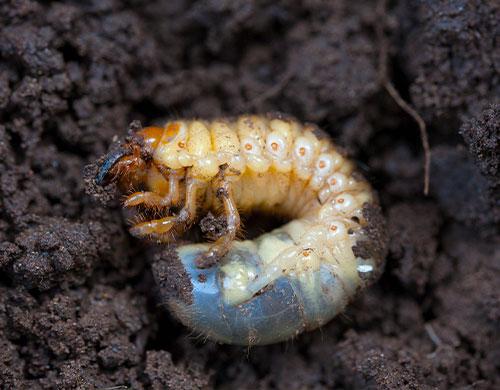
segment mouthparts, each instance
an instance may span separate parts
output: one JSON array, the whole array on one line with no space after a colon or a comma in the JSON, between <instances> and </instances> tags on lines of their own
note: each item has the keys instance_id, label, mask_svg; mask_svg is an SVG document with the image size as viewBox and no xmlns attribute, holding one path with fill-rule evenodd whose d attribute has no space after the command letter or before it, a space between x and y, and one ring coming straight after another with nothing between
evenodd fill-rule
<instances>
[{"instance_id":1,"label":"mouthparts","mask_svg":"<svg viewBox=\"0 0 500 390\"><path fill-rule=\"evenodd\" d=\"M96 184L101 185L105 185L109 183L109 173L118 161L124 156L130 153L130 149L123 147L119 147L109 153L106 157L104 161L101 165L95 179Z\"/></svg>"}]
</instances>

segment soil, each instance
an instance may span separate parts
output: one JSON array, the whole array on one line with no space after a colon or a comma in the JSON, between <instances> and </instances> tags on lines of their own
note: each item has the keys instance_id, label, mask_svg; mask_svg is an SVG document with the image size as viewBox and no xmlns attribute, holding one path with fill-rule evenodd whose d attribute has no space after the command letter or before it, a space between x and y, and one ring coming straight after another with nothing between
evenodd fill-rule
<instances>
[{"instance_id":1,"label":"soil","mask_svg":"<svg viewBox=\"0 0 500 390\"><path fill-rule=\"evenodd\" d=\"M0 0L0 389L184 389L188 388L365 389L500 389L500 293L499 212L500 12L499 2L483 0L391 1L385 14L372 1L263 1L111 0L61 1ZM247 349L197 340L158 303L151 267L151 248L130 237L118 199L108 198L105 206L86 193L83 168L103 155L116 136L122 136L134 119L149 125L167 117L208 117L272 111L290 113L304 121L315 121L354 157L378 191L388 224L389 252L385 271L379 282L352 304L345 314L320 329L283 344ZM395 103L381 82L379 59L381 43L375 32L381 27L389 44L389 79L426 121L432 152L429 196L423 196L423 155L417 124Z\"/></svg>"}]
</instances>

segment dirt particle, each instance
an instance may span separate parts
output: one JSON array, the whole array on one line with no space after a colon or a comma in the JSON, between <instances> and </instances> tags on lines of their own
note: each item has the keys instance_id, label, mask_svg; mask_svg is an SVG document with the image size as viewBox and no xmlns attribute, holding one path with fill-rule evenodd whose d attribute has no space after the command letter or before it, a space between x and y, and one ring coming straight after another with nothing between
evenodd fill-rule
<instances>
[{"instance_id":1,"label":"dirt particle","mask_svg":"<svg viewBox=\"0 0 500 390\"><path fill-rule=\"evenodd\" d=\"M442 220L437 207L431 203L402 203L394 205L389 211L388 222L390 240L389 247L389 257L396 262L394 273L403 284L409 288L414 289L416 293L423 294L430 278L432 267L436 257L436 240Z\"/></svg>"},{"instance_id":2,"label":"dirt particle","mask_svg":"<svg viewBox=\"0 0 500 390\"><path fill-rule=\"evenodd\" d=\"M183 265L176 252L174 247L171 246L156 254L155 254L152 268L156 283L159 289L159 293L162 301L167 301L171 298L178 298L188 305L192 304L193 299L192 294L192 284L188 275Z\"/></svg>"},{"instance_id":3,"label":"dirt particle","mask_svg":"<svg viewBox=\"0 0 500 390\"><path fill-rule=\"evenodd\" d=\"M382 214L380 207L370 204L368 204L363 206L362 214L366 221L367 225L362 230L366 236L366 240L358 242L352 249L355 256L367 259L373 259L380 264L385 261L385 259L387 252L387 240L388 242L386 227L386 223ZM377 269L384 268L377 265Z\"/></svg>"}]
</instances>

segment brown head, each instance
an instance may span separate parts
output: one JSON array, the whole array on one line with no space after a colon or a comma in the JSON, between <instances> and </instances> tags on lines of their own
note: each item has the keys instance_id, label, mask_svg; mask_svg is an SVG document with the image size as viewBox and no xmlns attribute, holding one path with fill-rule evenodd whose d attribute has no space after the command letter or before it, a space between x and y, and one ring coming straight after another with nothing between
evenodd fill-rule
<instances>
[{"instance_id":1,"label":"brown head","mask_svg":"<svg viewBox=\"0 0 500 390\"><path fill-rule=\"evenodd\" d=\"M126 142L108 153L100 166L95 179L96 184L101 185L105 185L111 182L117 182L124 187L130 187L143 183L149 169L153 163L153 154L163 134L164 129L159 127L146 127L126 139Z\"/></svg>"}]
</instances>

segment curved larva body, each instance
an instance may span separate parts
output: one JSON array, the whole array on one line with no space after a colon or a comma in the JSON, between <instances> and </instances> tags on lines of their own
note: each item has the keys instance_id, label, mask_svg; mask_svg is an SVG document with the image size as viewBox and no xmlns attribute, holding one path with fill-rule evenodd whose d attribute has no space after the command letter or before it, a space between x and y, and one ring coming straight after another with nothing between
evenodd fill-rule
<instances>
[{"instance_id":1,"label":"curved larva body","mask_svg":"<svg viewBox=\"0 0 500 390\"><path fill-rule=\"evenodd\" d=\"M381 219L372 217L376 214L374 193L366 181L354 172L354 167L316 127L280 117L244 116L232 120L202 121L179 120L167 123L164 128L146 128L137 134L143 138L139 148L149 156L138 161L127 155L121 161L134 162L134 176L130 179L130 162L122 176L128 178L125 183L143 183L147 191L130 195L125 205L152 207L163 210L166 216L174 205L183 206L177 215L136 224L130 231L137 236L150 236L162 242L172 238L172 232L179 233L200 215L223 208L227 224L226 234L214 243L183 245L174 249L190 284L190 294L173 294L165 298L172 311L190 328L220 342L248 345L267 344L288 339L303 331L319 327L343 310L358 290L373 281L383 266L383 243L372 242L382 236L372 234ZM246 213L257 210L287 216L291 222L254 240L235 241L234 236L239 226L239 212ZM99 178L104 177L108 172L101 172Z\"/></svg>"}]
</instances>

